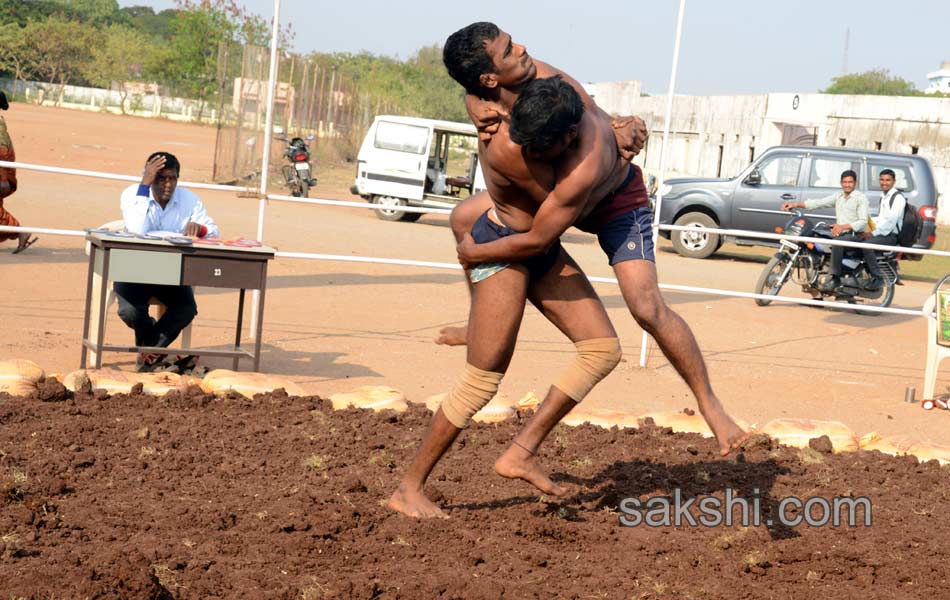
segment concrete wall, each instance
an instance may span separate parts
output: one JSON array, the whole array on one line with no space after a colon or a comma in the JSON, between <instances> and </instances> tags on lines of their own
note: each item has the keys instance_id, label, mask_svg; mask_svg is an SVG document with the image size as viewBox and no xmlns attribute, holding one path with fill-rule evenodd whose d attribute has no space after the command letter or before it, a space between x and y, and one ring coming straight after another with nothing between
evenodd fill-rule
<instances>
[{"instance_id":1,"label":"concrete wall","mask_svg":"<svg viewBox=\"0 0 950 600\"><path fill-rule=\"evenodd\" d=\"M814 134L814 145L869 149L908 154L917 153L928 159L933 167L939 196L939 223L950 224L950 107L950 98L941 98L778 93L770 94L726 96L675 96L671 126L670 155L667 159L667 176L732 177L767 148L796 140L800 143L811 144L806 134ZM615 114L638 114L647 122L652 134L646 152L635 160L648 172L658 175L660 150L667 98L624 95L617 81L585 85L603 110Z\"/></svg>"},{"instance_id":2,"label":"concrete wall","mask_svg":"<svg viewBox=\"0 0 950 600\"><path fill-rule=\"evenodd\" d=\"M66 85L61 91L60 86L48 83L18 80L0 79L0 89L4 90L10 98L38 104L74 109L116 113L122 113L122 99L119 91ZM203 122L216 123L217 113L214 106L206 104L201 111L198 102L190 99L162 96L150 94L130 94L125 99L125 113L138 116L167 118L172 120L197 121L199 112Z\"/></svg>"}]
</instances>

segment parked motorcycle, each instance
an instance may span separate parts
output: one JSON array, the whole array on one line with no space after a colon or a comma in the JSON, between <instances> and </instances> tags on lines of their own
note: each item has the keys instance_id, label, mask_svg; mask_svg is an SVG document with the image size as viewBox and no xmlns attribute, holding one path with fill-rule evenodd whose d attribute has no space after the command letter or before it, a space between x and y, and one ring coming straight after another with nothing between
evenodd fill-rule
<instances>
[{"instance_id":1,"label":"parked motorcycle","mask_svg":"<svg viewBox=\"0 0 950 600\"><path fill-rule=\"evenodd\" d=\"M297 136L288 140L284 135L277 138L288 144L282 155L291 163L282 166L282 172L284 180L289 189L292 196L297 197L308 197L310 187L316 185L317 181L312 175L312 170L310 162L310 150L305 140ZM306 141L311 141L315 138L311 135L306 137Z\"/></svg>"},{"instance_id":2,"label":"parked motorcycle","mask_svg":"<svg viewBox=\"0 0 950 600\"><path fill-rule=\"evenodd\" d=\"M846 250L842 268L841 284L837 289L826 291L820 287L830 278L831 254L831 245L808 242L795 242L782 239L780 249L769 262L759 277L755 289L758 294L777 295L785 284L790 280L815 299L831 299L835 301L872 306L886 307L891 304L894 294L894 286L900 284L898 269L897 252L889 251L876 253L884 284L875 288L860 249ZM832 239L831 226L822 221L818 222L806 216L802 210L796 209L782 230L785 234L795 236ZM768 306L772 300L756 299L758 306ZM859 315L878 315L882 313L858 310Z\"/></svg>"}]
</instances>

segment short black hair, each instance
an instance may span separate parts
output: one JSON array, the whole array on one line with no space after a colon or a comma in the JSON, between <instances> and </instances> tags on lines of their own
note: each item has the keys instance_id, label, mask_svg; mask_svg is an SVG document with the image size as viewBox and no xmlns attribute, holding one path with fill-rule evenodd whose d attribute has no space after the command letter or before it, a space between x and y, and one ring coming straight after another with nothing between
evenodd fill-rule
<instances>
[{"instance_id":1,"label":"short black hair","mask_svg":"<svg viewBox=\"0 0 950 600\"><path fill-rule=\"evenodd\" d=\"M448 72L452 78L465 88L468 93L478 95L482 89L480 78L482 74L495 72L494 63L485 48L486 43L498 37L500 30L494 23L486 22L475 22L455 32L447 38L443 51L443 62Z\"/></svg>"},{"instance_id":2,"label":"short black hair","mask_svg":"<svg viewBox=\"0 0 950 600\"><path fill-rule=\"evenodd\" d=\"M841 175L840 179L844 180L844 178L848 177L852 178L856 183L857 181L857 173L853 170L849 169L842 172Z\"/></svg>"},{"instance_id":3,"label":"short black hair","mask_svg":"<svg viewBox=\"0 0 950 600\"><path fill-rule=\"evenodd\" d=\"M884 169L880 172L879 176L889 175L891 178L896 179L896 175L894 171L892 169L886 168L888 169Z\"/></svg>"},{"instance_id":4,"label":"short black hair","mask_svg":"<svg viewBox=\"0 0 950 600\"><path fill-rule=\"evenodd\" d=\"M5 94L1 89L0 92L0 110L8 110L9 106L8 100Z\"/></svg>"},{"instance_id":5,"label":"short black hair","mask_svg":"<svg viewBox=\"0 0 950 600\"><path fill-rule=\"evenodd\" d=\"M165 164L163 169L174 169L180 177L181 168L180 163L175 156L167 152L162 151L158 151L153 153L147 158L146 163L154 158L154 157L161 156L165 158Z\"/></svg>"},{"instance_id":6,"label":"short black hair","mask_svg":"<svg viewBox=\"0 0 950 600\"><path fill-rule=\"evenodd\" d=\"M571 126L579 123L585 109L579 93L558 75L552 77L535 79L524 87L512 108L509 132L510 139L515 143L542 151L547 150L568 132Z\"/></svg>"}]
</instances>

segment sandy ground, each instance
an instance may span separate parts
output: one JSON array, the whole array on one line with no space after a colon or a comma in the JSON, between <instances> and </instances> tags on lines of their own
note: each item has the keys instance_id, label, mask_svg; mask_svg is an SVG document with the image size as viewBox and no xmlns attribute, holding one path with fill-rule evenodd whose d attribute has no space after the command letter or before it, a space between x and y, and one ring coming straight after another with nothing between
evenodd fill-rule
<instances>
[{"instance_id":1,"label":"sandy ground","mask_svg":"<svg viewBox=\"0 0 950 600\"><path fill-rule=\"evenodd\" d=\"M680 292L664 294L667 300L691 325L704 351L716 390L731 411L748 422L763 424L776 416L842 420L857 432L912 433L941 443L950 413L925 411L903 402L905 386L923 387L926 325L923 319L893 315L874 317L782 304L760 309L750 300ZM416 400L448 390L464 363L464 350L434 346L430 341L442 325L463 323L467 314L467 292L457 271L278 258L271 266L266 305L263 370L285 375L321 396L365 385L392 385ZM184 180L209 181L215 132L210 127L14 104L5 115L20 161L137 175L148 152L165 148L181 158ZM50 372L65 373L78 368L86 260L80 240L46 235L24 255L0 254L4 294L0 299L0 357L32 358ZM264 241L282 250L454 262L454 249L444 216L426 216L417 224L387 223L362 210L269 203ZM586 401L593 405L608 405L638 413L695 406L691 394L655 346L651 345L647 369L638 368L641 332L627 311L615 285L596 284L627 352L625 362ZM20 189L6 205L24 224L78 230L120 218L117 200L124 183L19 171ZM501 391L517 398L532 389L540 395L572 356L573 347L529 306L515 357ZM661 282L751 291L763 263L727 253L705 261L681 259L665 245L658 258ZM194 327L194 343L207 347L226 345L232 326L238 293L219 290L199 291L199 314ZM230 194L204 192L201 196L226 237L255 235L258 202ZM589 275L613 276L594 238L571 231L563 240ZM894 306L919 309L930 290L930 284L910 282L898 289ZM112 309L106 338L118 342L132 339ZM130 369L132 355L109 354L104 363ZM352 199L344 190L318 188L310 195ZM950 372L940 377L938 391L950 383ZM207 366L227 366L227 361L206 360Z\"/></svg>"}]
</instances>

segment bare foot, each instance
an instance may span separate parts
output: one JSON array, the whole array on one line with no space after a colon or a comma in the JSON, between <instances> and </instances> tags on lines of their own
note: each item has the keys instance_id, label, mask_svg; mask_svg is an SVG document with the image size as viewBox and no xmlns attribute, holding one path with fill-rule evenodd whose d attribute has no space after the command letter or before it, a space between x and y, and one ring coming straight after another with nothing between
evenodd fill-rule
<instances>
[{"instance_id":1,"label":"bare foot","mask_svg":"<svg viewBox=\"0 0 950 600\"><path fill-rule=\"evenodd\" d=\"M727 456L733 451L737 449L752 435L740 428L730 416L722 410L717 410L708 415L703 415L706 421L716 438L720 448L720 452L721 456Z\"/></svg>"},{"instance_id":2,"label":"bare foot","mask_svg":"<svg viewBox=\"0 0 950 600\"><path fill-rule=\"evenodd\" d=\"M390 498L387 504L388 507L405 515L414 518L450 518L442 510L427 498L421 489L416 490L410 488L404 484L400 485Z\"/></svg>"},{"instance_id":3,"label":"bare foot","mask_svg":"<svg viewBox=\"0 0 950 600\"><path fill-rule=\"evenodd\" d=\"M467 345L467 325L460 327L446 327L440 330L439 335L434 340L435 343L441 345L454 346Z\"/></svg>"},{"instance_id":4,"label":"bare foot","mask_svg":"<svg viewBox=\"0 0 950 600\"><path fill-rule=\"evenodd\" d=\"M536 457L523 448L513 444L496 460L495 469L498 474L504 477L521 479L532 485L545 494L562 497L567 494L568 490L550 480L537 463Z\"/></svg>"}]
</instances>

